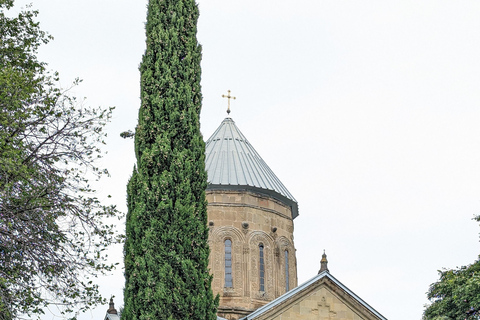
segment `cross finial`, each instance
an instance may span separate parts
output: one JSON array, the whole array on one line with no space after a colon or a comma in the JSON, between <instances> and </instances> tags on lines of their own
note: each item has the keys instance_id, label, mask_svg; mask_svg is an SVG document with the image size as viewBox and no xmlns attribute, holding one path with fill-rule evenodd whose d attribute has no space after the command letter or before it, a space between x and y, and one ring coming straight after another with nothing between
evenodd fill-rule
<instances>
[{"instance_id":1,"label":"cross finial","mask_svg":"<svg viewBox=\"0 0 480 320\"><path fill-rule=\"evenodd\" d=\"M327 257L325 253L325 249L324 252L322 256L321 263L321 267L318 273L320 274L321 272L325 271L329 272L327 265L328 264Z\"/></svg>"},{"instance_id":2,"label":"cross finial","mask_svg":"<svg viewBox=\"0 0 480 320\"><path fill-rule=\"evenodd\" d=\"M222 95L223 98L228 98L228 103L227 114L230 114L231 110L230 112L230 99L234 99L235 101L236 97L231 96L230 93L232 91L228 90L228 94L226 95Z\"/></svg>"},{"instance_id":3,"label":"cross finial","mask_svg":"<svg viewBox=\"0 0 480 320\"><path fill-rule=\"evenodd\" d=\"M115 310L113 299L113 295L110 300L109 307L109 309L107 311L108 314L118 314L116 308Z\"/></svg>"}]
</instances>

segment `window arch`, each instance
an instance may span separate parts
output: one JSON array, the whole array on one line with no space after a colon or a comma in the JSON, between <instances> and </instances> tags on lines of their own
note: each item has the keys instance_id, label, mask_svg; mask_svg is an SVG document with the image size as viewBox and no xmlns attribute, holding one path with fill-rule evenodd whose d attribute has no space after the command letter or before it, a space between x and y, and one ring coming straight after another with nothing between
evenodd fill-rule
<instances>
[{"instance_id":1,"label":"window arch","mask_svg":"<svg viewBox=\"0 0 480 320\"><path fill-rule=\"evenodd\" d=\"M286 292L290 291L289 290L289 263L288 254L288 250L286 250L284 251L285 261L285 282Z\"/></svg>"},{"instance_id":2,"label":"window arch","mask_svg":"<svg viewBox=\"0 0 480 320\"><path fill-rule=\"evenodd\" d=\"M265 291L265 273L264 254L264 246L261 242L259 245L259 290L261 291Z\"/></svg>"},{"instance_id":3,"label":"window arch","mask_svg":"<svg viewBox=\"0 0 480 320\"><path fill-rule=\"evenodd\" d=\"M232 288L233 286L232 265L232 242L230 239L226 239L224 242L225 256L225 269L224 267L225 273L225 287Z\"/></svg>"}]
</instances>

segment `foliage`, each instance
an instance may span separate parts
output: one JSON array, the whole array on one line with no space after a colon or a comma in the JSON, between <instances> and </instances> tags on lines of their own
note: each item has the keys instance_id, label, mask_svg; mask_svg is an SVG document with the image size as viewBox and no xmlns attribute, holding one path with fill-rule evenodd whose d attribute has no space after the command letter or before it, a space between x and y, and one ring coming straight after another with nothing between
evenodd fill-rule
<instances>
[{"instance_id":1,"label":"foliage","mask_svg":"<svg viewBox=\"0 0 480 320\"><path fill-rule=\"evenodd\" d=\"M432 303L424 310L423 320L441 320L445 319L460 320L469 320L480 319L480 260L476 260L473 264L453 270L449 270L439 271L440 276L439 280L431 285L427 294L428 298ZM480 221L480 216L477 216L475 220Z\"/></svg>"},{"instance_id":2,"label":"foliage","mask_svg":"<svg viewBox=\"0 0 480 320\"><path fill-rule=\"evenodd\" d=\"M45 64L37 60L37 48L52 38L42 31L35 19L37 12L27 8L11 18L7 11L13 7L13 0L0 0L0 223L0 320L43 314L51 304L57 305L62 313L86 309L104 300L100 296L97 287L90 278L111 269L111 265L106 264L104 251L107 245L118 240L111 227L102 223L102 218L116 215L117 211L111 206L103 206L95 196L89 185L89 179L99 178L108 172L95 166L95 160L101 156L99 145L104 143L103 127L110 118L112 109L91 108L84 105L59 87L57 74L47 73Z\"/></svg>"},{"instance_id":3,"label":"foliage","mask_svg":"<svg viewBox=\"0 0 480 320\"><path fill-rule=\"evenodd\" d=\"M141 104L138 123L134 137L137 162L127 188L128 202L125 248L125 268L126 284L124 294L124 305L123 320L152 319L216 319L216 306L219 302L213 298L211 287L212 276L208 272L208 261L209 251L205 191L207 184L205 165L205 146L199 128L199 116L201 105L200 78L201 49L196 40L196 25L198 17L198 8L193 0L150 0L148 7L146 28L147 46L140 69L141 73Z\"/></svg>"},{"instance_id":4,"label":"foliage","mask_svg":"<svg viewBox=\"0 0 480 320\"><path fill-rule=\"evenodd\" d=\"M120 136L125 139L129 138L133 138L135 134L132 131L128 130L123 132L122 133L121 131Z\"/></svg>"}]
</instances>

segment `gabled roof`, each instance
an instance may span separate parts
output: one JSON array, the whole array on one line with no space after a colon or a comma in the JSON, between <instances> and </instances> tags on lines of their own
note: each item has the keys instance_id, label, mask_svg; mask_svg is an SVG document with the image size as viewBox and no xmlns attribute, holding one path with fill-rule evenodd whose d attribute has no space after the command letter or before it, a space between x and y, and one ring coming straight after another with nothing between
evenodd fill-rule
<instances>
[{"instance_id":1,"label":"gabled roof","mask_svg":"<svg viewBox=\"0 0 480 320\"><path fill-rule=\"evenodd\" d=\"M107 313L104 320L120 320L120 316L116 314L109 314Z\"/></svg>"},{"instance_id":2,"label":"gabled roof","mask_svg":"<svg viewBox=\"0 0 480 320\"><path fill-rule=\"evenodd\" d=\"M117 311L114 306L113 295L110 299L109 305L109 309L108 309L105 317L104 320L120 320L120 316L119 316Z\"/></svg>"},{"instance_id":3,"label":"gabled roof","mask_svg":"<svg viewBox=\"0 0 480 320\"><path fill-rule=\"evenodd\" d=\"M271 196L283 202L292 207L293 219L298 215L298 205L296 200L268 166L240 131L231 118L226 117L221 124L213 134L206 142L206 168L208 175L208 181L209 185L207 189L232 189L236 190L245 189L263 193Z\"/></svg>"},{"instance_id":4,"label":"gabled roof","mask_svg":"<svg viewBox=\"0 0 480 320\"><path fill-rule=\"evenodd\" d=\"M335 278L327 271L323 271L301 285L289 291L283 295L274 300L267 304L261 307L252 313L245 317L239 320L251 320L256 319L263 315L277 306L278 306L290 299L294 299L296 295L300 295L306 290L325 279L331 280L330 281L357 302L380 320L388 320L358 296L339 281Z\"/></svg>"}]
</instances>

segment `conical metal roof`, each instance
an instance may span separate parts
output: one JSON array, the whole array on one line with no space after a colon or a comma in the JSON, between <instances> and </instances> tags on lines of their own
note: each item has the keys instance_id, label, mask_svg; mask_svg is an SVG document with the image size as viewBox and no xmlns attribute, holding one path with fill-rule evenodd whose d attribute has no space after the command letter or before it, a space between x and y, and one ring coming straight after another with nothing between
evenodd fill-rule
<instances>
[{"instance_id":1,"label":"conical metal roof","mask_svg":"<svg viewBox=\"0 0 480 320\"><path fill-rule=\"evenodd\" d=\"M226 117L221 124L213 134L206 142L206 168L208 175L208 181L209 185L207 189L231 189L236 190L243 189L255 191L269 195L291 206L293 219L298 215L298 205L295 199L264 161L240 131L231 118Z\"/></svg>"}]
</instances>

